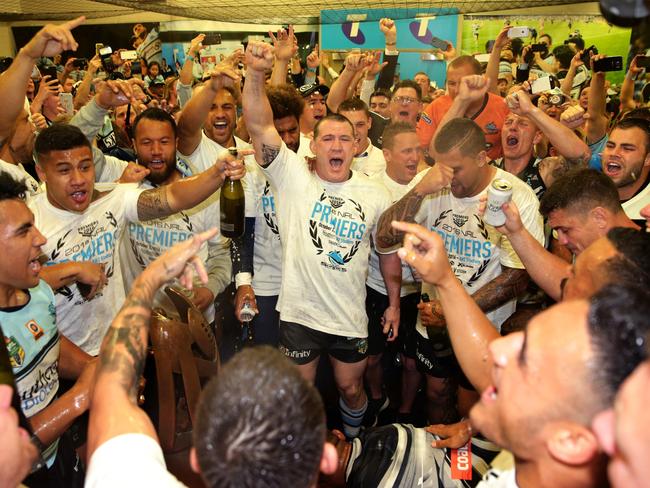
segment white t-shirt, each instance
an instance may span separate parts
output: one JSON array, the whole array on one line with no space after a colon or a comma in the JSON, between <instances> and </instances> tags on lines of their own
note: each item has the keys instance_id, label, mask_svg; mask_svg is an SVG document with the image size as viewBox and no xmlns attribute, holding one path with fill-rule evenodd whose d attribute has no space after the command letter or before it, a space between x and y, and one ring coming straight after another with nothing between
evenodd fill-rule
<instances>
[{"instance_id":1,"label":"white t-shirt","mask_svg":"<svg viewBox=\"0 0 650 488\"><path fill-rule=\"evenodd\" d=\"M300 137L300 144L297 153L301 161L305 163L305 158L313 158L314 156L311 150L310 146L312 139L301 132Z\"/></svg>"},{"instance_id":2,"label":"white t-shirt","mask_svg":"<svg viewBox=\"0 0 650 488\"><path fill-rule=\"evenodd\" d=\"M141 192L135 184L112 185L98 184L94 189L101 191L112 188L107 194L92 202L84 213L76 213L56 208L48 201L46 193L39 194L28 203L35 217L35 225L48 240L41 250L48 258L47 264L55 264L73 261L90 261L104 264L108 282L101 292L88 302L80 293L76 284L65 286L56 291L56 309L58 326L61 333L90 355L97 355L104 335L125 300L124 287L117 244L125 229L126 221L137 221L137 202Z\"/></svg>"},{"instance_id":3,"label":"white t-shirt","mask_svg":"<svg viewBox=\"0 0 650 488\"><path fill-rule=\"evenodd\" d=\"M192 168L196 170L197 174L204 171L213 166L220 154L229 148L223 146L211 139L202 131L201 136L201 141L192 154L183 157L191 164ZM251 146L237 137L233 135L236 148L241 149L248 148Z\"/></svg>"},{"instance_id":4,"label":"white t-shirt","mask_svg":"<svg viewBox=\"0 0 650 488\"><path fill-rule=\"evenodd\" d=\"M256 295L265 296L277 296L280 292L282 273L282 250L279 229L276 214L276 200L271 185L257 163L247 158L246 163L247 173L243 179L246 207L246 217L255 217L255 231L253 265L254 272L252 285Z\"/></svg>"},{"instance_id":5,"label":"white t-shirt","mask_svg":"<svg viewBox=\"0 0 650 488\"><path fill-rule=\"evenodd\" d=\"M354 171L350 180L340 183L332 183L322 180L303 163L298 156L283 144L277 158L263 170L277 190L278 205L276 211L283 248L283 275L278 307L282 321L297 323L324 332L347 337L367 337L367 317L365 311L365 282L367 277L371 235L381 214L390 204L390 196L385 187Z\"/></svg>"},{"instance_id":6,"label":"white t-shirt","mask_svg":"<svg viewBox=\"0 0 650 488\"><path fill-rule=\"evenodd\" d=\"M121 261L125 290L128 294L133 282L142 271L147 266L175 244L189 239L194 235L205 231L213 227L219 227L220 219L220 212L219 201L211 197L192 209L180 212L166 218L150 220L145 222L135 221L128 222L128 231L120 246ZM154 307L159 306L168 310L175 310L174 306L162 289L155 294ZM226 253L229 241L219 233L208 242L211 245L224 247ZM208 250L208 244L204 243L197 254L205 265L207 264ZM203 313L209 323L214 320L214 305L210 305ZM149 181L143 180L140 186L142 190L155 188ZM182 289L179 281L175 280L173 285Z\"/></svg>"},{"instance_id":7,"label":"white t-shirt","mask_svg":"<svg viewBox=\"0 0 650 488\"><path fill-rule=\"evenodd\" d=\"M434 194L427 196L415 217L416 222L437 233L443 238L452 269L468 293L472 294L501 274L501 266L518 269L525 268L507 238L493 227L484 223L478 213L479 199L487 190L487 186L482 193L473 197L455 198L448 187ZM495 179L506 179L513 185L513 200L520 212L523 224L533 237L543 244L544 240L542 217L539 213L539 202L532 189L517 177L496 167ZM513 299L486 315L497 328L515 311L516 299ZM422 292L427 293L433 298L437 296L435 287L429 284L423 283ZM417 329L426 338L426 330L422 325L418 314ZM421 178L422 171L409 186L414 186Z\"/></svg>"},{"instance_id":8,"label":"white t-shirt","mask_svg":"<svg viewBox=\"0 0 650 488\"><path fill-rule=\"evenodd\" d=\"M392 203L401 199L410 189L410 185L403 185L394 181L384 170L369 178L383 185L389 191ZM379 258L375 249L372 249L370 256L370 264L367 285L374 290L386 295L387 293L379 265ZM417 292L419 288L412 269L408 264L402 262L402 282L400 294L401 297Z\"/></svg>"},{"instance_id":9,"label":"white t-shirt","mask_svg":"<svg viewBox=\"0 0 650 488\"><path fill-rule=\"evenodd\" d=\"M354 171L358 171L367 175L369 177L386 170L386 162L382 150L374 146L368 138L368 146L362 155L356 156L353 160L352 168Z\"/></svg>"},{"instance_id":10,"label":"white t-shirt","mask_svg":"<svg viewBox=\"0 0 650 488\"><path fill-rule=\"evenodd\" d=\"M622 204L623 209L628 217L633 220L643 220L643 218L640 214L640 212L646 205L650 204L650 183L644 189L632 198L623 203Z\"/></svg>"},{"instance_id":11,"label":"white t-shirt","mask_svg":"<svg viewBox=\"0 0 650 488\"><path fill-rule=\"evenodd\" d=\"M514 466L510 469L504 470L500 470L492 468L486 473L481 481L476 488L518 488L516 480L516 472Z\"/></svg>"},{"instance_id":12,"label":"white t-shirt","mask_svg":"<svg viewBox=\"0 0 650 488\"><path fill-rule=\"evenodd\" d=\"M179 481L167 470L162 450L158 443L152 438L144 434L134 433L129 433L116 436L103 443L96 449L91 457L86 475L85 484L86 488L118 487L122 488L135 487L177 488L186 486Z\"/></svg>"}]
</instances>

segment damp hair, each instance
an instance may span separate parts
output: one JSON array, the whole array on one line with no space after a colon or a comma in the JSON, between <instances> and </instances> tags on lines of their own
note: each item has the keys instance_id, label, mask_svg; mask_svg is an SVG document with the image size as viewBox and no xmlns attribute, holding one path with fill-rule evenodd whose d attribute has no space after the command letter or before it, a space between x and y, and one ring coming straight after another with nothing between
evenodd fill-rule
<instances>
[{"instance_id":1,"label":"damp hair","mask_svg":"<svg viewBox=\"0 0 650 488\"><path fill-rule=\"evenodd\" d=\"M315 140L319 134L320 126L327 121L331 121L345 123L349 125L353 134L355 134L354 126L347 118L337 113L335 114L329 114L321 119L317 122L314 128L313 134Z\"/></svg>"},{"instance_id":2,"label":"damp hair","mask_svg":"<svg viewBox=\"0 0 650 488\"><path fill-rule=\"evenodd\" d=\"M645 145L644 143L646 153L650 152L650 120L640 117L642 114L634 115L628 114L615 125L611 130L627 130L631 129L636 128L640 129L644 134L645 138Z\"/></svg>"},{"instance_id":3,"label":"damp hair","mask_svg":"<svg viewBox=\"0 0 650 488\"><path fill-rule=\"evenodd\" d=\"M24 200L28 190L24 182L14 179L9 173L2 171L0 174L0 202L6 200Z\"/></svg>"},{"instance_id":4,"label":"damp hair","mask_svg":"<svg viewBox=\"0 0 650 488\"><path fill-rule=\"evenodd\" d=\"M606 274L608 283L615 283L619 284L634 283L643 289L650 290L650 233L627 227L616 227L608 231L607 238L617 251L616 255L608 259L601 265Z\"/></svg>"},{"instance_id":5,"label":"damp hair","mask_svg":"<svg viewBox=\"0 0 650 488\"><path fill-rule=\"evenodd\" d=\"M484 133L478 125L470 119L464 118L454 118L445 124L437 133L434 143L434 148L437 153L441 154L445 154L457 148L463 157L475 157L482 151L486 151L486 142Z\"/></svg>"},{"instance_id":6,"label":"damp hair","mask_svg":"<svg viewBox=\"0 0 650 488\"><path fill-rule=\"evenodd\" d=\"M326 434L325 413L321 398L314 386L303 378L294 364L275 348L260 346L244 349L228 362L216 377L211 380L202 393L198 407L198 420L194 430L194 443L202 476L210 488L277 487L306 488L314 482L318 473Z\"/></svg>"},{"instance_id":7,"label":"damp hair","mask_svg":"<svg viewBox=\"0 0 650 488\"><path fill-rule=\"evenodd\" d=\"M34 144L34 160L38 165L42 165L42 157L47 155L53 151L60 151L74 149L81 147L85 147L92 151L90 143L80 129L72 125L61 123L56 123L41 131L37 137Z\"/></svg>"},{"instance_id":8,"label":"damp hair","mask_svg":"<svg viewBox=\"0 0 650 488\"><path fill-rule=\"evenodd\" d=\"M456 58L449 63L447 70L459 68L465 66L469 66L472 70L473 74L480 75L483 71L481 64L474 56L467 55L463 55Z\"/></svg>"},{"instance_id":9,"label":"damp hair","mask_svg":"<svg viewBox=\"0 0 650 488\"><path fill-rule=\"evenodd\" d=\"M411 133L416 134L416 128L411 124L406 122L400 121L398 122L394 122L387 125L383 132L382 139L382 147L386 149L392 149L397 136L404 133Z\"/></svg>"},{"instance_id":10,"label":"damp hair","mask_svg":"<svg viewBox=\"0 0 650 488\"><path fill-rule=\"evenodd\" d=\"M273 120L282 119L286 117L293 116L298 120L302 114L305 104L304 100L292 85L282 85L272 86L267 88L267 94L273 114Z\"/></svg>"},{"instance_id":11,"label":"damp hair","mask_svg":"<svg viewBox=\"0 0 650 488\"><path fill-rule=\"evenodd\" d=\"M614 213L623 212L620 202L617 189L612 180L602 173L593 169L581 169L572 171L554 181L544 194L540 202L540 212L544 217L548 217L552 211L568 209L579 212L585 213L598 206L605 208Z\"/></svg>"},{"instance_id":12,"label":"damp hair","mask_svg":"<svg viewBox=\"0 0 650 488\"><path fill-rule=\"evenodd\" d=\"M647 349L647 341L650 330L650 293L645 289L630 283L607 284L590 299L587 321L593 355L589 365L592 387L601 405L594 405L595 412L612 406L617 392L623 382L636 367L648 358Z\"/></svg>"},{"instance_id":13,"label":"damp hair","mask_svg":"<svg viewBox=\"0 0 650 488\"><path fill-rule=\"evenodd\" d=\"M360 111L364 112L367 117L370 117L370 114L368 106L364 101L357 97L345 99L339 106L338 111L339 113L349 111Z\"/></svg>"},{"instance_id":14,"label":"damp hair","mask_svg":"<svg viewBox=\"0 0 650 488\"><path fill-rule=\"evenodd\" d=\"M407 79L399 82L395 85L392 91L391 98L395 96L396 92L400 89L410 88L416 91L417 99L419 101L423 100L422 99L422 91L420 85L414 81L409 79Z\"/></svg>"},{"instance_id":15,"label":"damp hair","mask_svg":"<svg viewBox=\"0 0 650 488\"><path fill-rule=\"evenodd\" d=\"M133 125L133 136L137 135L137 127L142 120L149 120L167 123L170 125L173 131L174 137L178 136L177 135L177 126L175 121L171 114L159 108L153 107L147 109L138 115L135 119Z\"/></svg>"}]
</instances>

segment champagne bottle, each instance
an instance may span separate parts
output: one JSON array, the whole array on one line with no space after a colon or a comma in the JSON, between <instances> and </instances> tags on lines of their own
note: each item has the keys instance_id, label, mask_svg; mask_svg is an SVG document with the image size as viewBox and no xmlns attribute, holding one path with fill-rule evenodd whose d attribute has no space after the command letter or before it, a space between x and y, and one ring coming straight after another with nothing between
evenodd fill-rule
<instances>
[{"instance_id":1,"label":"champagne bottle","mask_svg":"<svg viewBox=\"0 0 650 488\"><path fill-rule=\"evenodd\" d=\"M9 385L13 390L11 405L18 415L18 425L22 428L29 434L33 442L39 450L39 455L32 466L31 473L35 472L44 466L44 461L41 455L42 447L43 447L34 435L30 424L22 411L20 399L18 395L17 388L4 336L1 328L0 331L0 384Z\"/></svg>"},{"instance_id":2,"label":"champagne bottle","mask_svg":"<svg viewBox=\"0 0 650 488\"><path fill-rule=\"evenodd\" d=\"M236 238L242 236L244 232L245 218L245 199L243 187L240 180L233 180L227 176L221 189L220 200L220 222L221 234L228 238ZM237 152L236 148L230 148L229 151L233 156L237 157Z\"/></svg>"}]
</instances>

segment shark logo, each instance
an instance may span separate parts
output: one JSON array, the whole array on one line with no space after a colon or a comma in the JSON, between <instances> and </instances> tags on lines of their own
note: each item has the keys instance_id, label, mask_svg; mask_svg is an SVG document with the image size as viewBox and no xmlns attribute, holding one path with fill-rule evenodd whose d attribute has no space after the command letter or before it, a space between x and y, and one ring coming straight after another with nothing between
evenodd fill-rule
<instances>
[{"instance_id":1,"label":"shark logo","mask_svg":"<svg viewBox=\"0 0 650 488\"><path fill-rule=\"evenodd\" d=\"M327 254L327 255L331 264L335 265L339 265L341 266L345 264L344 258L341 255L339 251L332 251Z\"/></svg>"}]
</instances>

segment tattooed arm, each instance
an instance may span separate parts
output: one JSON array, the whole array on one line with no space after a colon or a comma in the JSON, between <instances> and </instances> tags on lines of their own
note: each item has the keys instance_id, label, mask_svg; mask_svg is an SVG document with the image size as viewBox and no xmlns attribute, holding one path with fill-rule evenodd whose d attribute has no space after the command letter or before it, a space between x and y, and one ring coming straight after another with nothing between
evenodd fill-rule
<instances>
[{"instance_id":1,"label":"tattooed arm","mask_svg":"<svg viewBox=\"0 0 650 488\"><path fill-rule=\"evenodd\" d=\"M483 286L472 295L478 306L486 313L492 311L512 299L517 297L520 293L524 291L528 283L529 279L528 275L525 269L518 269L502 266L502 270L501 274Z\"/></svg>"},{"instance_id":2,"label":"tattooed arm","mask_svg":"<svg viewBox=\"0 0 650 488\"><path fill-rule=\"evenodd\" d=\"M241 179L245 174L245 169L242 157L251 154L251 150L240 150L237 157L232 156L228 151L224 151L213 165L197 176L181 179L167 185L143 191L137 201L137 214L140 221L166 217L180 211L192 208L208 198L221 187L227 176L233 179Z\"/></svg>"},{"instance_id":3,"label":"tattooed arm","mask_svg":"<svg viewBox=\"0 0 650 488\"><path fill-rule=\"evenodd\" d=\"M388 208L381 216L378 224L375 242L378 252L383 253L388 253L397 249L401 244L404 236L403 232L391 227L391 221L401 221L412 222L427 195L435 193L449 184L453 173L452 169L441 164L437 164L428 170L426 175L401 199Z\"/></svg>"},{"instance_id":4,"label":"tattooed arm","mask_svg":"<svg viewBox=\"0 0 650 488\"><path fill-rule=\"evenodd\" d=\"M243 110L244 120L254 147L256 160L261 166L265 167L273 161L279 153L282 141L273 123L273 113L265 89L265 71L271 68L273 61L273 47L261 42L250 42L247 47L246 58L247 73L243 93Z\"/></svg>"},{"instance_id":5,"label":"tattooed arm","mask_svg":"<svg viewBox=\"0 0 650 488\"><path fill-rule=\"evenodd\" d=\"M203 282L207 282L207 274L196 253L202 244L216 234L215 228L174 246L148 266L135 281L125 302L104 338L100 352L94 392L92 400L88 436L89 456L104 442L118 435L128 433L140 433L156 438L155 430L147 415L137 407L136 398L137 384L144 368L152 300L157 289L172 278L181 276L181 285L192 288L192 268L196 269Z\"/></svg>"}]
</instances>

